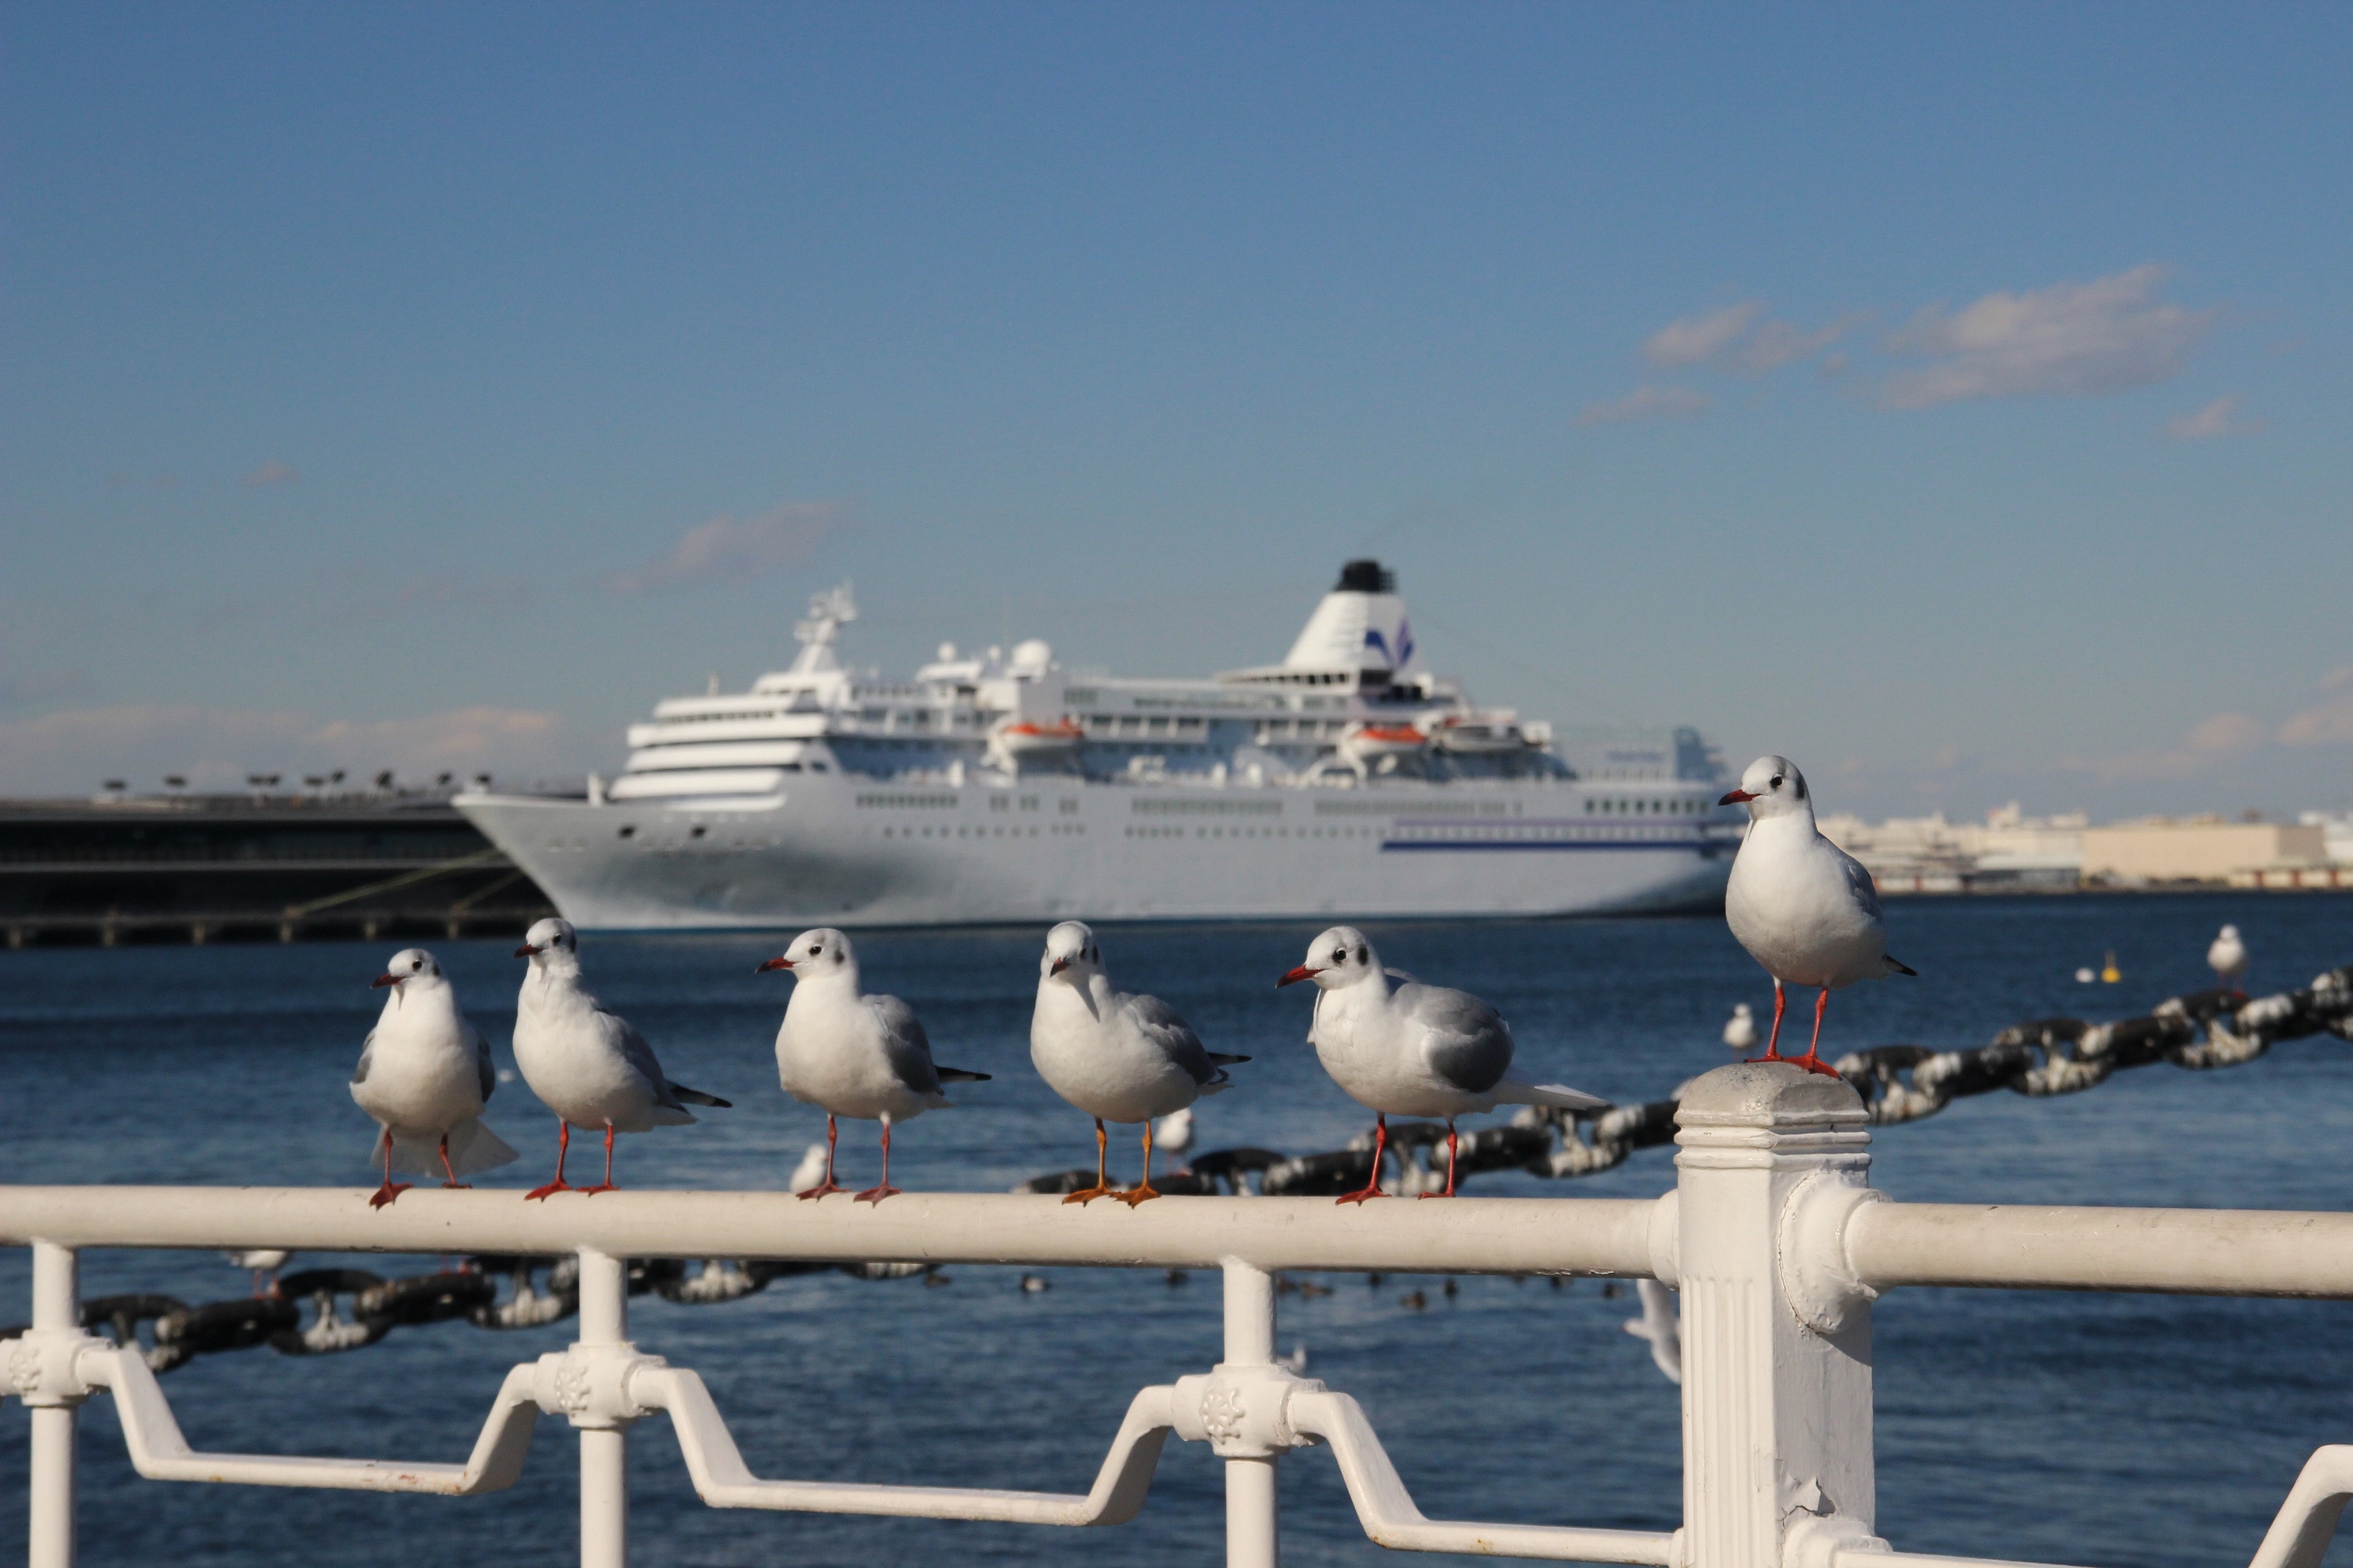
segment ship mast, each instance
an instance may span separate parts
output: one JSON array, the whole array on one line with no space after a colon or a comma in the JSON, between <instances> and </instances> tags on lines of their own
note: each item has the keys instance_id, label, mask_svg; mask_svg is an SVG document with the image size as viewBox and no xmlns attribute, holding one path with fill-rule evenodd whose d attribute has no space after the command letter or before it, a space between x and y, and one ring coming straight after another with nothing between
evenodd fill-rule
<instances>
[{"instance_id":1,"label":"ship mast","mask_svg":"<svg viewBox=\"0 0 2353 1568\"><path fill-rule=\"evenodd\" d=\"M839 586L811 595L807 617L796 625L794 634L803 647L789 673L803 675L828 672L840 668L833 648L840 626L858 619L850 584L846 581Z\"/></svg>"}]
</instances>

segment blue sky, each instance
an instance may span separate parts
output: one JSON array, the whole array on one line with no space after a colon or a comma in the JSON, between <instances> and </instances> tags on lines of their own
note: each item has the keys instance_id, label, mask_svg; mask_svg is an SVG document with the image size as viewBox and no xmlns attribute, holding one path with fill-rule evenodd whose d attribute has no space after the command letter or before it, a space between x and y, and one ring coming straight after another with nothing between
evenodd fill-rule
<instances>
[{"instance_id":1,"label":"blue sky","mask_svg":"<svg viewBox=\"0 0 2353 1568\"><path fill-rule=\"evenodd\" d=\"M105 775L489 767L516 779L617 763L620 726L663 696L781 665L807 594L854 577L853 659L904 669L936 644L1044 636L1071 665L1177 675L1277 657L1344 556L1372 552L1398 567L1429 658L1489 698L1564 721L1695 722L1738 761L1769 747L1799 758L1828 805L1868 811L2285 809L2353 802L2353 13L2341 6L565 6L14 5L0 22L0 792L83 792Z\"/></svg>"}]
</instances>

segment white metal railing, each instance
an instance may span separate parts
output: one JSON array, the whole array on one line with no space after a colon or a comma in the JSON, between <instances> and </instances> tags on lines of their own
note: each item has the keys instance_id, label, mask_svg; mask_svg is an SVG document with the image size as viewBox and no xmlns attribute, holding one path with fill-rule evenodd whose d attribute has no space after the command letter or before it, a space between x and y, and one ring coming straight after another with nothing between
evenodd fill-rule
<instances>
[{"instance_id":1,"label":"white metal railing","mask_svg":"<svg viewBox=\"0 0 2353 1568\"><path fill-rule=\"evenodd\" d=\"M1874 1533L1870 1314L1878 1294L1903 1284L2353 1298L2353 1214L1897 1205L1869 1189L1863 1112L1851 1088L1780 1067L1744 1064L1697 1079L1681 1101L1677 1190L1658 1200L1472 1200L1339 1208L1324 1199L1168 1198L1140 1209L1070 1209L1050 1197L909 1194L882 1205L810 1205L771 1193L616 1193L569 1206L524 1205L510 1192L416 1192L377 1212L355 1190L0 1187L0 1242L34 1249L33 1328L4 1347L7 1388L31 1408L30 1563L51 1568L72 1563L75 1409L99 1392L111 1395L134 1468L147 1479L466 1495L509 1487L522 1472L539 1414L561 1415L580 1431L581 1561L590 1568L627 1562L627 1432L638 1419L667 1415L697 1492L711 1507L1089 1526L1124 1524L1140 1510L1166 1438L1205 1442L1225 1461L1229 1564L1269 1568L1278 1561L1276 1463L1298 1447L1329 1447L1368 1537L1396 1550L1697 1568L1999 1568L1981 1560L1895 1552ZM769 1479L752 1476L702 1378L631 1343L626 1321L629 1257L1220 1268L1224 1279L1225 1355L1214 1368L1134 1394L1085 1495ZM1420 1514L1357 1403L1275 1363L1272 1271L1282 1269L1585 1274L1654 1279L1681 1292L1684 1523L1673 1532L1435 1521ZM575 1343L510 1371L463 1465L191 1451L145 1359L79 1328L75 1254L85 1247L578 1254L580 1320ZM2317 1568L2353 1489L2353 1444L2317 1448L2253 1558L2253 1568Z\"/></svg>"}]
</instances>

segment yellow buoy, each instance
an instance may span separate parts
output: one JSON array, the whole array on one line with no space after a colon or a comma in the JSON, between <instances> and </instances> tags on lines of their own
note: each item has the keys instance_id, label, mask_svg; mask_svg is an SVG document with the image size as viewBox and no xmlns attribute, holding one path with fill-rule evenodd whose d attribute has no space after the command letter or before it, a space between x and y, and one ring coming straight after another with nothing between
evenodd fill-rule
<instances>
[{"instance_id":1,"label":"yellow buoy","mask_svg":"<svg viewBox=\"0 0 2353 1568\"><path fill-rule=\"evenodd\" d=\"M2117 965L2114 952L2111 949L2106 954L2100 978L2104 983L2114 984L2120 982L2123 974Z\"/></svg>"}]
</instances>

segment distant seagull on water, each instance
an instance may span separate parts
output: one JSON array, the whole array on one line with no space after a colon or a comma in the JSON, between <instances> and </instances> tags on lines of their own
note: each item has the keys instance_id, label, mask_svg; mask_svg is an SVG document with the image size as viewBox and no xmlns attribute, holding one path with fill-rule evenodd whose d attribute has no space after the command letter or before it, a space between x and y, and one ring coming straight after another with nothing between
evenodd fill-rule
<instances>
[{"instance_id":1,"label":"distant seagull on water","mask_svg":"<svg viewBox=\"0 0 2353 1568\"><path fill-rule=\"evenodd\" d=\"M2236 925L2225 924L2209 948L2207 961L2223 987L2235 991L2239 989L2239 982L2248 966L2249 955Z\"/></svg>"},{"instance_id":2,"label":"distant seagull on water","mask_svg":"<svg viewBox=\"0 0 2353 1568\"><path fill-rule=\"evenodd\" d=\"M365 1042L349 1086L354 1102L380 1125L374 1155L382 1163L383 1182L369 1205L381 1209L412 1184L392 1181L394 1169L429 1173L438 1163L448 1188L464 1187L458 1177L511 1163L518 1153L483 1126L479 1120L497 1084L489 1042L459 1008L454 988L428 951L414 948L396 952L371 987L389 990L380 1017Z\"/></svg>"},{"instance_id":3,"label":"distant seagull on water","mask_svg":"<svg viewBox=\"0 0 2353 1568\"><path fill-rule=\"evenodd\" d=\"M1790 1059L1809 1071L1838 1076L1819 1056L1820 1032L1830 990L1893 973L1917 973L1887 954L1880 904L1869 871L1819 832L1806 780L1791 762L1770 754L1749 764L1738 787L1722 795L1719 805L1746 804L1751 820L1731 871L1725 896L1726 921L1736 940L1775 979L1775 1017L1763 1060ZM1778 1037L1786 1005L1785 984L1820 986L1812 1042L1803 1058L1782 1058L1778 1052Z\"/></svg>"},{"instance_id":4,"label":"distant seagull on water","mask_svg":"<svg viewBox=\"0 0 2353 1568\"><path fill-rule=\"evenodd\" d=\"M564 1190L591 1194L617 1190L611 1176L614 1134L694 1122L686 1103L727 1109L730 1101L669 1081L649 1044L633 1026L604 1006L583 984L575 931L567 921L550 917L533 925L514 955L531 960L519 996L513 1047L517 1066L534 1094L559 1116L559 1162L554 1181L524 1195L539 1201ZM570 1127L604 1131L606 1160L604 1180L595 1187L573 1188L564 1177Z\"/></svg>"},{"instance_id":5,"label":"distant seagull on water","mask_svg":"<svg viewBox=\"0 0 2353 1568\"><path fill-rule=\"evenodd\" d=\"M774 1046L781 1087L795 1099L827 1110L826 1162L822 1182L797 1193L804 1200L848 1190L833 1182L838 1115L881 1121L882 1168L879 1184L856 1194L852 1201L874 1203L901 1191L890 1185L888 1169L893 1123L952 1104L944 1091L944 1083L988 1081L987 1074L934 1066L924 1027L908 1005L895 996L861 994L858 962L849 938L838 930L819 927L796 937L784 953L757 965L757 972L789 971L797 980Z\"/></svg>"},{"instance_id":6,"label":"distant seagull on water","mask_svg":"<svg viewBox=\"0 0 2353 1568\"><path fill-rule=\"evenodd\" d=\"M1744 1051L1754 1047L1758 1040L1752 1009L1749 1004L1744 1002L1736 1005L1732 1015L1722 1031L1722 1042L1732 1050Z\"/></svg>"},{"instance_id":7,"label":"distant seagull on water","mask_svg":"<svg viewBox=\"0 0 2353 1568\"><path fill-rule=\"evenodd\" d=\"M1096 1184L1066 1194L1063 1202L1083 1204L1108 1194L1133 1207L1159 1195L1150 1184L1155 1118L1183 1116L1198 1099L1230 1086L1223 1068L1249 1061L1247 1057L1210 1053L1174 1007L1155 997L1119 991L1108 978L1093 931L1081 921L1064 921L1050 929L1042 952L1031 1027L1031 1058L1040 1076L1056 1093L1094 1120L1099 1150ZM1137 1187L1115 1193L1105 1175L1106 1122L1143 1123L1144 1173ZM1182 1127L1189 1143L1189 1116Z\"/></svg>"},{"instance_id":8,"label":"distant seagull on water","mask_svg":"<svg viewBox=\"0 0 2353 1568\"><path fill-rule=\"evenodd\" d=\"M1490 1110L1499 1104L1525 1104L1567 1109L1600 1109L1609 1102L1562 1085L1533 1085L1508 1076L1514 1047L1510 1030L1493 1007L1468 993L1409 981L1392 991L1379 958L1361 931L1345 926L1329 929L1312 942L1304 961L1277 980L1278 987L1310 979L1318 988L1309 1038L1327 1073L1350 1097L1377 1112L1376 1142L1366 1186L1336 1201L1359 1204L1382 1194L1379 1185L1388 1114L1443 1117L1448 1126L1449 1168L1444 1192L1421 1194L1422 1198L1454 1196L1458 1144L1453 1120L1461 1114Z\"/></svg>"}]
</instances>

